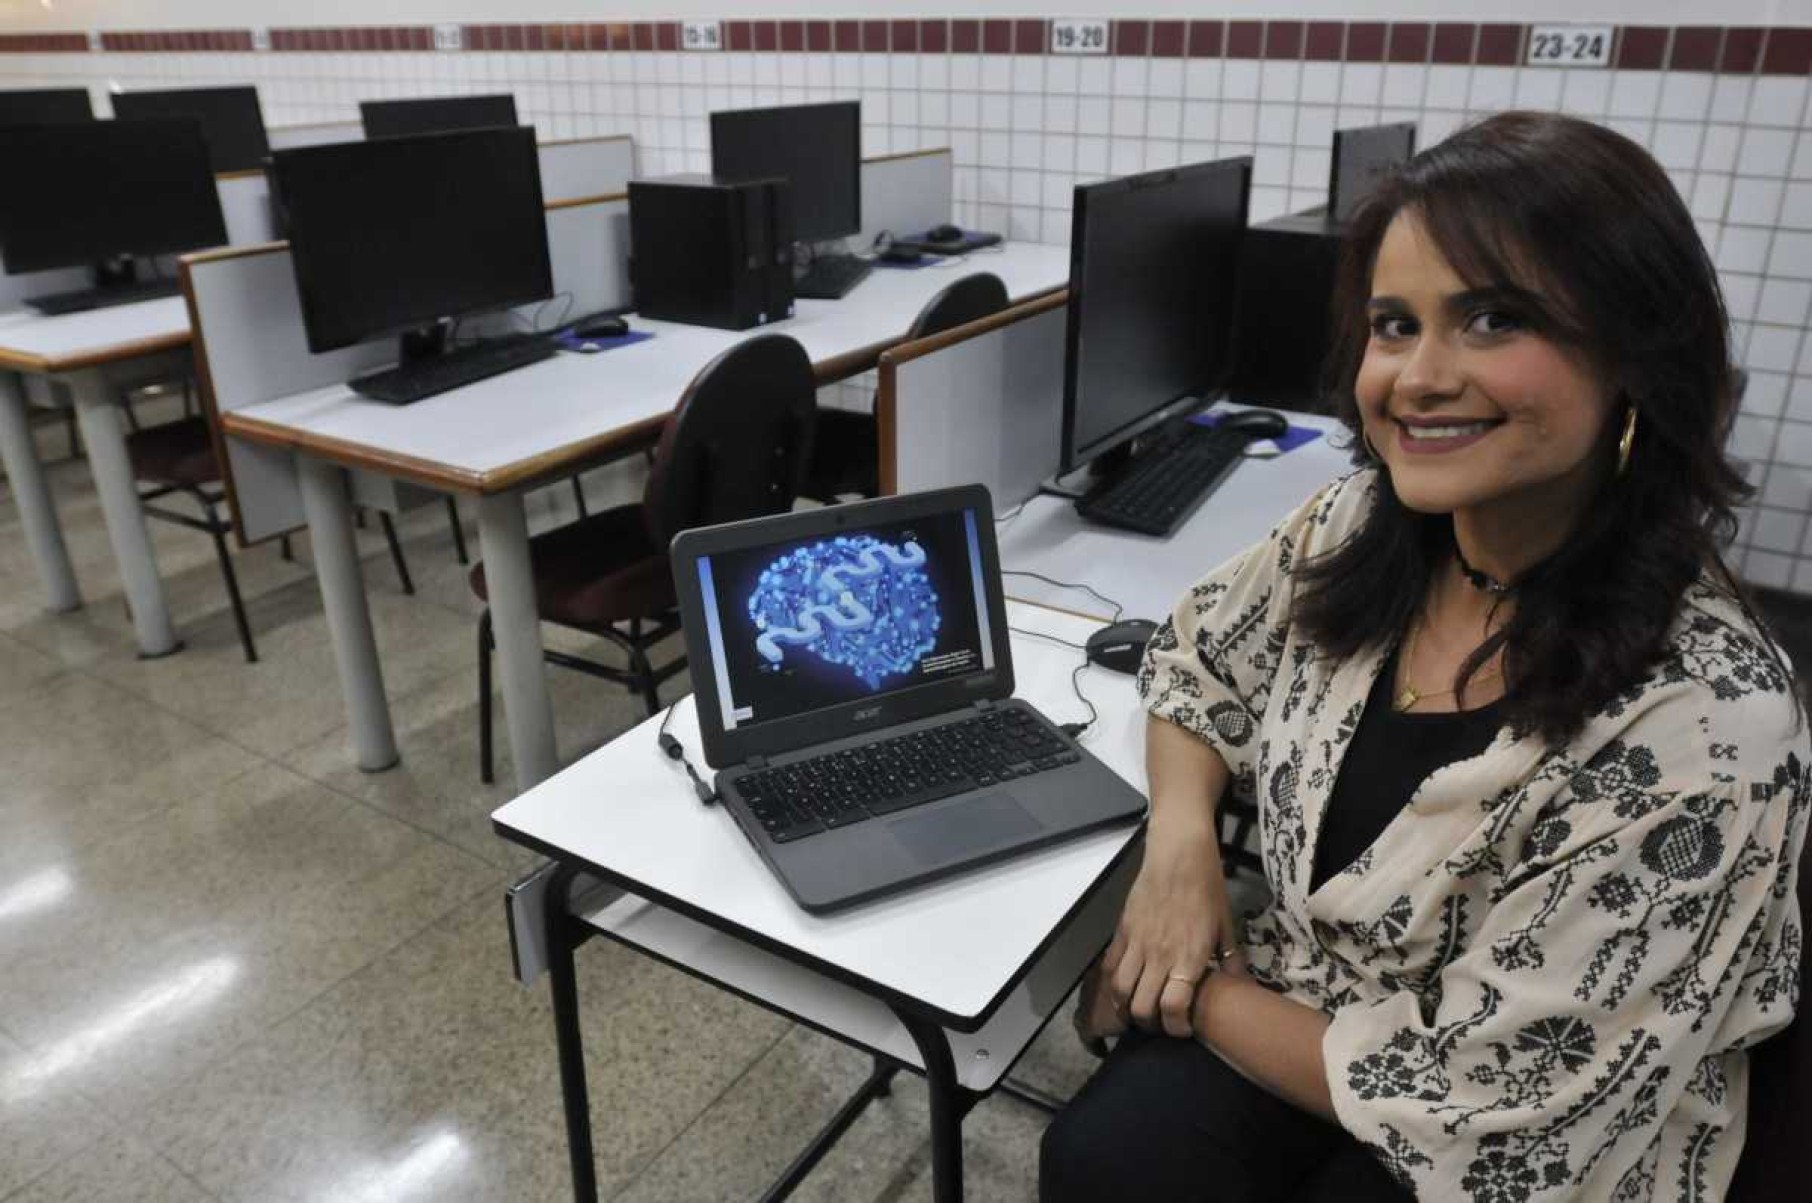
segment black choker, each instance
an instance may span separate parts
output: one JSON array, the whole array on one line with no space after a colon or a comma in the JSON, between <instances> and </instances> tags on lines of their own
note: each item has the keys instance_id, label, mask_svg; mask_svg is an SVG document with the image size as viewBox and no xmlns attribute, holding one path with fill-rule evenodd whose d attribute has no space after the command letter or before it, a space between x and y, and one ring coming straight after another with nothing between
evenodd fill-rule
<instances>
[{"instance_id":1,"label":"black choker","mask_svg":"<svg viewBox=\"0 0 1812 1203\"><path fill-rule=\"evenodd\" d=\"M1506 596L1513 592L1515 584L1500 581L1477 569L1468 563L1460 549L1456 538L1454 542L1454 554L1461 573L1472 586L1481 591L1496 596Z\"/></svg>"}]
</instances>

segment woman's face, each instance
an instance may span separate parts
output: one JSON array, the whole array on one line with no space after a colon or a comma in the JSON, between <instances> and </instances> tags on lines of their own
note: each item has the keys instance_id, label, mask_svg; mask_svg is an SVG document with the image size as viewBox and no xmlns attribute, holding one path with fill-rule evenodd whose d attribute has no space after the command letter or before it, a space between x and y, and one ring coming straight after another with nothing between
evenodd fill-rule
<instances>
[{"instance_id":1,"label":"woman's face","mask_svg":"<svg viewBox=\"0 0 1812 1203\"><path fill-rule=\"evenodd\" d=\"M1354 386L1365 431L1404 506L1423 513L1533 509L1546 514L1571 515L1584 505L1608 461L1598 450L1612 415L1612 394L1580 354L1545 337L1529 321L1528 296L1474 288L1460 278L1426 234L1419 218L1405 211L1389 225L1377 256L1368 307L1370 334Z\"/></svg>"}]
</instances>

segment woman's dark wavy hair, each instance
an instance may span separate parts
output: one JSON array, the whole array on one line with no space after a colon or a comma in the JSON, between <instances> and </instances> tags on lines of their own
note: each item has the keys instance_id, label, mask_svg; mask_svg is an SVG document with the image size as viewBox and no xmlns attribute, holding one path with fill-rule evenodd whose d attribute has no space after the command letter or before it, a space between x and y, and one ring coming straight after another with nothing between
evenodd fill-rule
<instances>
[{"instance_id":1,"label":"woman's dark wavy hair","mask_svg":"<svg viewBox=\"0 0 1812 1203\"><path fill-rule=\"evenodd\" d=\"M1727 315L1718 280L1686 207L1659 165L1638 144L1601 126L1559 115L1509 111L1479 122L1418 154L1384 183L1349 226L1333 299L1335 343L1327 379L1339 415L1361 443L1354 380L1370 334L1366 308L1378 248L1397 215L1412 214L1460 277L1476 287L1507 287L1541 298L1545 312L1521 315L1542 334L1581 354L1618 395L1601 449L1604 481L1561 549L1519 579L1513 616L1459 670L1460 689L1501 645L1505 664L1504 718L1514 729L1564 744L1612 698L1634 686L1663 653L1668 631L1688 588L1707 569L1765 635L1766 630L1718 553L1737 528L1732 510L1753 492L1722 452L1734 411ZM1436 571L1452 554L1450 517L1415 513L1400 502L1386 480L1366 521L1346 543L1305 566L1293 617L1324 652L1343 657L1400 639L1419 609ZM1633 404L1641 416L1626 472L1614 469L1626 408Z\"/></svg>"}]
</instances>

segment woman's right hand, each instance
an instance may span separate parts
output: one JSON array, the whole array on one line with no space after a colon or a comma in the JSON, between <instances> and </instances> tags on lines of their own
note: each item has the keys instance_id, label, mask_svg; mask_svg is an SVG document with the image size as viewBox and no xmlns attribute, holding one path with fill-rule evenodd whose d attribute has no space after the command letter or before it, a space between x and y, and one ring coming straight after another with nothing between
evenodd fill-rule
<instances>
[{"instance_id":1,"label":"woman's right hand","mask_svg":"<svg viewBox=\"0 0 1812 1203\"><path fill-rule=\"evenodd\" d=\"M1212 814L1148 827L1143 863L1124 906L1119 926L1102 962L1110 994L1121 1014L1147 1030L1160 1029L1175 1038L1192 1036L1191 1014L1196 988L1224 949L1232 947L1235 935Z\"/></svg>"}]
</instances>

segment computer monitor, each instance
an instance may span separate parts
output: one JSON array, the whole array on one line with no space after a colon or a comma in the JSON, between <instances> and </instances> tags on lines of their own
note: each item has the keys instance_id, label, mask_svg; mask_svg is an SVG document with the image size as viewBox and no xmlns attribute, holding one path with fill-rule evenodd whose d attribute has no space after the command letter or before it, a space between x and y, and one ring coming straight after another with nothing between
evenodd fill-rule
<instances>
[{"instance_id":1,"label":"computer monitor","mask_svg":"<svg viewBox=\"0 0 1812 1203\"><path fill-rule=\"evenodd\" d=\"M795 237L804 243L850 237L860 229L860 103L854 101L711 113L712 174L730 180L781 178L790 182Z\"/></svg>"},{"instance_id":2,"label":"computer monitor","mask_svg":"<svg viewBox=\"0 0 1812 1203\"><path fill-rule=\"evenodd\" d=\"M435 97L360 102L361 120L366 138L371 139L486 128L518 126L518 119L513 94L491 94L472 96Z\"/></svg>"},{"instance_id":3,"label":"computer monitor","mask_svg":"<svg viewBox=\"0 0 1812 1203\"><path fill-rule=\"evenodd\" d=\"M1334 131L1328 200L1328 216L1337 223L1348 221L1373 192L1384 175L1414 155L1417 128L1413 121Z\"/></svg>"},{"instance_id":4,"label":"computer monitor","mask_svg":"<svg viewBox=\"0 0 1812 1203\"><path fill-rule=\"evenodd\" d=\"M1244 156L1079 186L1074 190L1064 394L1063 471L1070 472L1115 449L1162 422L1199 406L1208 394L1224 385L1230 371L1237 261L1247 221L1252 158Z\"/></svg>"},{"instance_id":5,"label":"computer monitor","mask_svg":"<svg viewBox=\"0 0 1812 1203\"><path fill-rule=\"evenodd\" d=\"M11 90L0 91L0 126L58 124L93 121L94 115L90 94L86 88L60 88L54 89Z\"/></svg>"},{"instance_id":6,"label":"computer monitor","mask_svg":"<svg viewBox=\"0 0 1812 1203\"><path fill-rule=\"evenodd\" d=\"M0 188L0 248L4 248L5 271L16 274L71 266L98 265L121 257L167 254L225 244L226 232L214 176L200 125L193 119L0 127L0 161L7 165L8 179L30 185Z\"/></svg>"},{"instance_id":7,"label":"computer monitor","mask_svg":"<svg viewBox=\"0 0 1812 1203\"><path fill-rule=\"evenodd\" d=\"M199 121L210 152L213 170L218 173L254 170L260 167L270 152L257 90L253 85L203 88L122 92L111 97L115 118L130 120L158 118L191 118Z\"/></svg>"},{"instance_id":8,"label":"computer monitor","mask_svg":"<svg viewBox=\"0 0 1812 1203\"><path fill-rule=\"evenodd\" d=\"M273 175L286 205L289 241L310 350L321 353L383 335L441 329L442 320L551 297L552 279L534 129L519 126L279 150L273 155Z\"/></svg>"}]
</instances>

